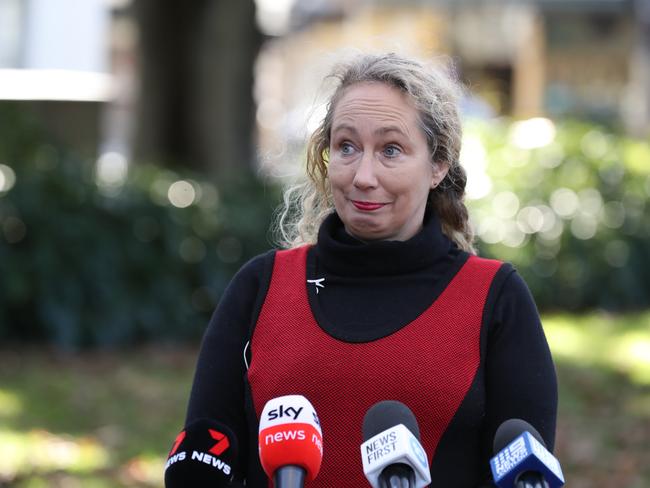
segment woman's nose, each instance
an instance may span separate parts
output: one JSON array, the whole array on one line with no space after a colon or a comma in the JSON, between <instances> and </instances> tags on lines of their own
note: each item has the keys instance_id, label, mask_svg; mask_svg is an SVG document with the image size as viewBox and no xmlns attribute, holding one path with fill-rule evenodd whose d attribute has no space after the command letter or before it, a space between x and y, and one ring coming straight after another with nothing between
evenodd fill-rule
<instances>
[{"instance_id":1,"label":"woman's nose","mask_svg":"<svg viewBox=\"0 0 650 488\"><path fill-rule=\"evenodd\" d=\"M377 180L375 170L375 166L376 162L373 154L371 153L364 152L356 168L355 174L353 182L354 186L361 189L372 188L377 187Z\"/></svg>"}]
</instances>

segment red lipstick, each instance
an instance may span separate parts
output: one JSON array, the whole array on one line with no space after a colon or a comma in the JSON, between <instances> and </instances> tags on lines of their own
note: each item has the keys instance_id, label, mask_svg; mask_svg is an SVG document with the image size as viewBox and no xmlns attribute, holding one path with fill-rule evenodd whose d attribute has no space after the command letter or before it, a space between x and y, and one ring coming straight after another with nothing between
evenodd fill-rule
<instances>
[{"instance_id":1,"label":"red lipstick","mask_svg":"<svg viewBox=\"0 0 650 488\"><path fill-rule=\"evenodd\" d=\"M382 203L369 202L359 201L355 201L353 200L352 202L355 207L360 210L365 211L373 211L378 209L384 206L386 204Z\"/></svg>"}]
</instances>

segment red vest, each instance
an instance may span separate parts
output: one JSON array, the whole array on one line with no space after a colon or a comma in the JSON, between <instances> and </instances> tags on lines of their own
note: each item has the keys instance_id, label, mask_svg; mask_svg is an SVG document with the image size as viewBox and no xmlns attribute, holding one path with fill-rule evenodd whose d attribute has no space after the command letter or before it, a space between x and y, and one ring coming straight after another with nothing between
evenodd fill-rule
<instances>
[{"instance_id":1,"label":"red vest","mask_svg":"<svg viewBox=\"0 0 650 488\"><path fill-rule=\"evenodd\" d=\"M314 482L305 484L310 488L357 487L370 486L363 474L360 450L362 421L367 409L380 400L399 400L413 411L419 423L422 444L431 462L441 437L469 389L480 363L480 334L483 312L490 285L501 262L471 256L432 305L415 320L387 337L364 343L348 343L330 336L317 324L308 302L306 264L308 245L295 249L277 252L270 285L251 340L251 361L248 376L258 420L266 401L289 393L303 395L314 405L322 426L324 455L321 470ZM321 293L328 292L326 283Z\"/></svg>"}]
</instances>

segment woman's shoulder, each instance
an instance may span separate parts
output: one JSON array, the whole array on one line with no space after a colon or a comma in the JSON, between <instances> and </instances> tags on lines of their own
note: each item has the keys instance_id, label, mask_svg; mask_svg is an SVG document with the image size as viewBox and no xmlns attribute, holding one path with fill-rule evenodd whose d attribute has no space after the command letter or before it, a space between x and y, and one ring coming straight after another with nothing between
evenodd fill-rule
<instances>
[{"instance_id":1,"label":"woman's shoulder","mask_svg":"<svg viewBox=\"0 0 650 488\"><path fill-rule=\"evenodd\" d=\"M237 271L224 291L214 312L208 330L208 335L219 331L224 328L232 331L234 327L242 327L242 338L248 329L251 318L254 317L254 312L262 301L269 282L275 256L277 250L269 250L250 259Z\"/></svg>"},{"instance_id":2,"label":"woman's shoulder","mask_svg":"<svg viewBox=\"0 0 650 488\"><path fill-rule=\"evenodd\" d=\"M518 271L515 265L509 262L503 261L499 261L500 265L494 277L493 286L494 290L501 298L520 299L524 297L532 299L530 291L524 279Z\"/></svg>"},{"instance_id":3,"label":"woman's shoulder","mask_svg":"<svg viewBox=\"0 0 650 488\"><path fill-rule=\"evenodd\" d=\"M539 313L533 296L524 279L513 264L508 262L501 262L500 266L495 274L491 284L486 303L489 329L493 333L506 326L524 329L526 324L537 327L539 323Z\"/></svg>"},{"instance_id":4,"label":"woman's shoulder","mask_svg":"<svg viewBox=\"0 0 650 488\"><path fill-rule=\"evenodd\" d=\"M253 257L246 262L234 275L231 279L225 291L220 303L232 300L239 301L245 298L252 299L259 294L259 292L265 288L265 283L269 280L277 250L273 249Z\"/></svg>"}]
</instances>

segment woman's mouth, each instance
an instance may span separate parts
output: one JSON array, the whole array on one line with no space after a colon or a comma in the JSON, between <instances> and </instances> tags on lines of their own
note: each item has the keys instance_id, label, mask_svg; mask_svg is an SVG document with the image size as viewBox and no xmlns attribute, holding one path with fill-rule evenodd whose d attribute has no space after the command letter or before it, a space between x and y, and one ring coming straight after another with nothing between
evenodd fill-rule
<instances>
[{"instance_id":1,"label":"woman's mouth","mask_svg":"<svg viewBox=\"0 0 650 488\"><path fill-rule=\"evenodd\" d=\"M352 200L353 205L358 209L364 211L373 211L378 209L386 205L385 203L370 202L364 201L358 201Z\"/></svg>"}]
</instances>

